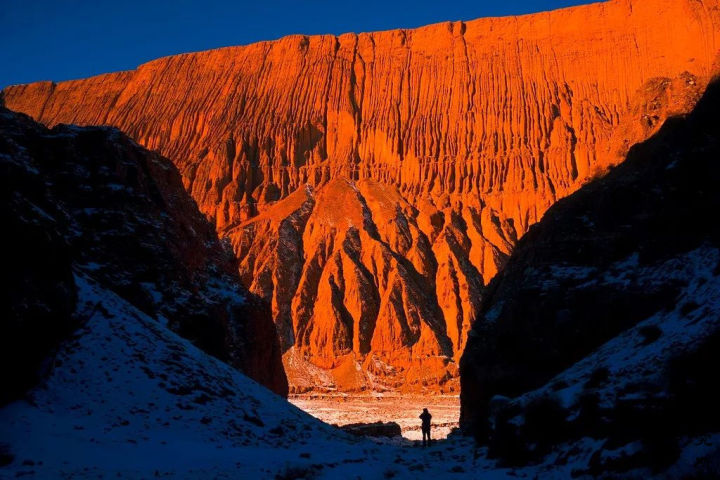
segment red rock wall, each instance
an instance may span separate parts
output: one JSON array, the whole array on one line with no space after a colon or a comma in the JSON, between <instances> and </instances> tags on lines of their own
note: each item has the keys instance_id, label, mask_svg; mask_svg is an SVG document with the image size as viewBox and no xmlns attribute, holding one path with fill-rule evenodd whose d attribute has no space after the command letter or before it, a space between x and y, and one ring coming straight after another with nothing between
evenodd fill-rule
<instances>
[{"instance_id":1,"label":"red rock wall","mask_svg":"<svg viewBox=\"0 0 720 480\"><path fill-rule=\"evenodd\" d=\"M292 383L299 389L319 383L344 389L436 385L455 375L455 364L476 314L482 287L500 269L516 241L556 200L577 189L590 176L620 159L629 145L648 136L667 115L688 110L695 97L687 92L705 84L720 45L719 0L617 0L534 15L438 24L417 29L333 36L293 36L270 42L162 58L129 71L55 84L46 82L7 88L3 93L6 105L48 123L111 124L121 128L142 144L174 160L202 211L215 221L219 233L230 238L241 262L241 273L251 290L270 299L286 352L286 366Z\"/></svg>"}]
</instances>

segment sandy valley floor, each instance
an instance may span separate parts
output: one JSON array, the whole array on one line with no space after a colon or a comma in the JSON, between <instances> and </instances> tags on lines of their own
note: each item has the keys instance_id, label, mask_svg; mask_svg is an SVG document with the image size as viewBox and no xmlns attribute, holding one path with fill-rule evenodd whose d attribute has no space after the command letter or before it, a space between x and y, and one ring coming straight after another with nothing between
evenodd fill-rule
<instances>
[{"instance_id":1,"label":"sandy valley floor","mask_svg":"<svg viewBox=\"0 0 720 480\"><path fill-rule=\"evenodd\" d=\"M294 395L289 398L291 403L326 423L342 425L354 423L370 423L378 421L386 422L395 421L401 426L403 437L413 440L420 440L421 436L419 416L423 408L428 408L433 417L432 421L433 427L432 436L438 439L445 438L453 428L458 427L460 409L459 396L406 396L375 394L366 395Z\"/></svg>"}]
</instances>

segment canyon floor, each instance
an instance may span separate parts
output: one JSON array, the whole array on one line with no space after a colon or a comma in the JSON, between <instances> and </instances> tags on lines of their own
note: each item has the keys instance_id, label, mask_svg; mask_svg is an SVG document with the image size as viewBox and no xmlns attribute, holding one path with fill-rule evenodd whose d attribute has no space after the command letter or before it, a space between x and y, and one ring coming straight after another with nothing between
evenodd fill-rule
<instances>
[{"instance_id":1,"label":"canyon floor","mask_svg":"<svg viewBox=\"0 0 720 480\"><path fill-rule=\"evenodd\" d=\"M338 425L344 425L356 423L395 422L399 424L404 438L410 440L421 440L420 421L418 417L423 408L428 408L433 417L432 437L436 439L445 439L453 428L459 427L460 402L458 396L387 395L378 393L362 395L294 395L289 398L290 403L326 423Z\"/></svg>"},{"instance_id":2,"label":"canyon floor","mask_svg":"<svg viewBox=\"0 0 720 480\"><path fill-rule=\"evenodd\" d=\"M504 478L537 474L539 467L524 470L498 469L482 450L475 450L472 440L454 435L425 449L407 440L379 442L353 436L318 421L225 364L209 356L85 276L75 277L80 289L80 309L93 312L85 326L60 348L47 378L23 398L0 409L0 478L227 478L240 479L279 478L416 478L420 475L447 476L454 478ZM456 400L442 399L435 403L426 404L440 417L457 408ZM369 412L398 411L401 399L384 400ZM414 415L420 400L402 401ZM347 402L357 410L370 401L354 399ZM310 401L316 412L323 403ZM569 472L567 465L561 468L563 476Z\"/></svg>"}]
</instances>

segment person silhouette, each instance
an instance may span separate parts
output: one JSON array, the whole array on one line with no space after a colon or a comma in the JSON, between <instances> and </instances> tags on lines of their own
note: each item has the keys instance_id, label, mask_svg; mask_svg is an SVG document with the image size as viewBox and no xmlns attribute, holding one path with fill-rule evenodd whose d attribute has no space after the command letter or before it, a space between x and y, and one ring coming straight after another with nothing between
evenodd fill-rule
<instances>
[{"instance_id":1,"label":"person silhouette","mask_svg":"<svg viewBox=\"0 0 720 480\"><path fill-rule=\"evenodd\" d=\"M427 408L424 408L422 413L419 417L422 421L422 437L423 447L430 445L431 441L430 433L431 429L431 420L432 416L429 412ZM425 443L427 438L427 444Z\"/></svg>"}]
</instances>

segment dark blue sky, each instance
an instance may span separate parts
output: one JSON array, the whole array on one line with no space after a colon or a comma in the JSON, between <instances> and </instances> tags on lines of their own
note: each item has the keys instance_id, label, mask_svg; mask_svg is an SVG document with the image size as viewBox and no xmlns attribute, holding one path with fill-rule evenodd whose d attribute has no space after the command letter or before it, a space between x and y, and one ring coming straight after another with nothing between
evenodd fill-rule
<instances>
[{"instance_id":1,"label":"dark blue sky","mask_svg":"<svg viewBox=\"0 0 720 480\"><path fill-rule=\"evenodd\" d=\"M272 39L295 33L309 34L371 31L405 27L413 27L449 20L468 20L480 17L528 13L590 2L592 0L355 0L258 0L254 1L124 0L3 0L0 10L0 86L40 80L63 80L119 70L131 69L144 62L166 55Z\"/></svg>"}]
</instances>

